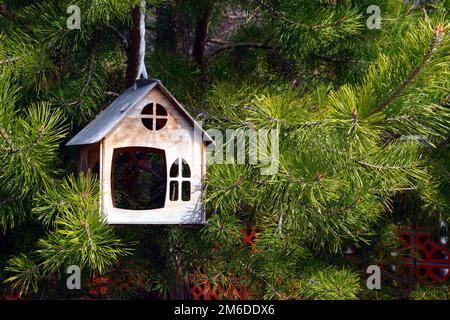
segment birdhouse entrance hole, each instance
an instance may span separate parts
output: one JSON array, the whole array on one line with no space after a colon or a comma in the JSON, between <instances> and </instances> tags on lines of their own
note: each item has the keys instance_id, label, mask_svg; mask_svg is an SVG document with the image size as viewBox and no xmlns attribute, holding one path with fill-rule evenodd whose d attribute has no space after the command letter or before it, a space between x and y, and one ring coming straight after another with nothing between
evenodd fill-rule
<instances>
[{"instance_id":1,"label":"birdhouse entrance hole","mask_svg":"<svg viewBox=\"0 0 450 320\"><path fill-rule=\"evenodd\" d=\"M152 148L137 147L114 148L111 183L113 206L120 209L145 210L163 208L165 204L167 179L166 166L166 159L164 150Z\"/></svg>"}]
</instances>

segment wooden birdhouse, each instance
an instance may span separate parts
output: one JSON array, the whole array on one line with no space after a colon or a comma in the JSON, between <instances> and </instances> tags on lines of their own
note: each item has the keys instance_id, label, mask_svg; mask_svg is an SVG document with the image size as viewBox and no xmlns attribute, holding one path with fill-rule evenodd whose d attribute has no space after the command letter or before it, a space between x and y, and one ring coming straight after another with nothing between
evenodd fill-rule
<instances>
[{"instance_id":1,"label":"wooden birdhouse","mask_svg":"<svg viewBox=\"0 0 450 320\"><path fill-rule=\"evenodd\" d=\"M100 208L110 224L199 224L205 221L202 199L203 182L206 164L206 146L213 141L196 121L190 116L186 110L157 79L136 80L135 85L124 92L65 145L70 146L78 146L79 150L78 170L84 172L91 170L99 175L101 186Z\"/></svg>"}]
</instances>

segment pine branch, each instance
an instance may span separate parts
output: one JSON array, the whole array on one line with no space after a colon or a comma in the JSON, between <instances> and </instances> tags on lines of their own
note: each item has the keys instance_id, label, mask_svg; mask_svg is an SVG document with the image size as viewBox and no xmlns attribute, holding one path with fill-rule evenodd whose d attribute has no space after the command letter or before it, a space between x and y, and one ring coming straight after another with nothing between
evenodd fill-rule
<instances>
[{"instance_id":1,"label":"pine branch","mask_svg":"<svg viewBox=\"0 0 450 320\"><path fill-rule=\"evenodd\" d=\"M5 280L6 283L12 283L12 287L20 290L20 295L25 294L31 289L32 291L37 292L38 290L38 282L41 276L40 271L38 267L35 262L25 255L21 253L17 256L9 260L5 269L7 272L14 274Z\"/></svg>"},{"instance_id":2,"label":"pine branch","mask_svg":"<svg viewBox=\"0 0 450 320\"><path fill-rule=\"evenodd\" d=\"M77 108L80 107L83 102L83 98L85 95L93 79L92 74L93 76L93 70L95 65L96 47L95 45L94 48L91 54L90 61L89 59L88 71L85 83L80 92L79 96L77 100L73 102L68 104L69 105L75 105Z\"/></svg>"},{"instance_id":3,"label":"pine branch","mask_svg":"<svg viewBox=\"0 0 450 320\"><path fill-rule=\"evenodd\" d=\"M327 62L343 64L372 64L376 65L376 63L371 61L358 60L344 59L339 59L335 57L322 55L313 53L315 54L311 55L316 58L320 59Z\"/></svg>"},{"instance_id":4,"label":"pine branch","mask_svg":"<svg viewBox=\"0 0 450 320\"><path fill-rule=\"evenodd\" d=\"M2 60L0 60L0 65L7 64L18 60L20 58L16 57L11 57L13 58L9 58Z\"/></svg>"},{"instance_id":5,"label":"pine branch","mask_svg":"<svg viewBox=\"0 0 450 320\"><path fill-rule=\"evenodd\" d=\"M125 48L125 50L128 46L128 42L127 37L116 28L114 26L110 25L106 26L112 31L114 35L116 35L119 40L121 41L123 48Z\"/></svg>"},{"instance_id":6,"label":"pine branch","mask_svg":"<svg viewBox=\"0 0 450 320\"><path fill-rule=\"evenodd\" d=\"M5 198L7 199L3 199L0 203L0 208L4 206L6 204L12 202L14 202L14 199L10 198Z\"/></svg>"},{"instance_id":7,"label":"pine branch","mask_svg":"<svg viewBox=\"0 0 450 320\"><path fill-rule=\"evenodd\" d=\"M11 153L15 153L19 151L14 145L13 146L12 140L8 134L5 129L0 127L0 138L2 138L5 142L7 145L8 146L4 149L8 152Z\"/></svg>"},{"instance_id":8,"label":"pine branch","mask_svg":"<svg viewBox=\"0 0 450 320\"><path fill-rule=\"evenodd\" d=\"M263 281L272 291L272 293L278 297L279 299L283 300L283 299L282 295L278 292L274 286L263 277L261 276L257 273L248 265L242 262L240 262L241 266L248 270L251 274L255 276L259 279Z\"/></svg>"},{"instance_id":9,"label":"pine branch","mask_svg":"<svg viewBox=\"0 0 450 320\"><path fill-rule=\"evenodd\" d=\"M332 124L339 124L351 122L354 123L354 120L344 120L329 118L331 119L314 120L301 123L296 123L292 125L286 124L284 125L288 128L297 129L305 129L318 126ZM284 121L280 122L284 124Z\"/></svg>"},{"instance_id":10,"label":"pine branch","mask_svg":"<svg viewBox=\"0 0 450 320\"><path fill-rule=\"evenodd\" d=\"M354 203L337 208L327 208L321 212L328 214L333 214L340 213L353 209L357 206L360 201L360 198L357 198Z\"/></svg>"},{"instance_id":11,"label":"pine branch","mask_svg":"<svg viewBox=\"0 0 450 320\"><path fill-rule=\"evenodd\" d=\"M267 44L261 43L242 42L236 43L232 43L220 42L216 40L211 40L208 42L213 43L220 43L224 44L223 46L219 47L210 54L210 56L214 56L226 50L228 50L238 48L262 49L267 50L274 50L275 48L276 47Z\"/></svg>"},{"instance_id":12,"label":"pine branch","mask_svg":"<svg viewBox=\"0 0 450 320\"><path fill-rule=\"evenodd\" d=\"M384 100L373 109L369 115L372 115L384 110L388 106L397 98L401 95L401 94L414 80L429 62L442 41L445 35L445 31L442 23L440 23L434 31L434 35L428 49L423 58L418 65L416 65L409 75L405 78L401 84Z\"/></svg>"},{"instance_id":13,"label":"pine branch","mask_svg":"<svg viewBox=\"0 0 450 320\"><path fill-rule=\"evenodd\" d=\"M327 29L334 29L338 27L344 22L346 21L347 17L343 17L340 19L330 23L316 24L318 25L310 24L305 24L282 17L281 20L295 26L311 31L315 31Z\"/></svg>"},{"instance_id":14,"label":"pine branch","mask_svg":"<svg viewBox=\"0 0 450 320\"><path fill-rule=\"evenodd\" d=\"M446 103L450 102L450 94L443 100L443 104L448 104Z\"/></svg>"},{"instance_id":15,"label":"pine branch","mask_svg":"<svg viewBox=\"0 0 450 320\"><path fill-rule=\"evenodd\" d=\"M373 168L379 170L404 170L413 168L414 167L410 165L408 166L390 166L384 165L374 164L359 160L355 159L353 159L354 162L359 164L365 167L369 168Z\"/></svg>"},{"instance_id":16,"label":"pine branch","mask_svg":"<svg viewBox=\"0 0 450 320\"><path fill-rule=\"evenodd\" d=\"M442 140L436 144L436 146L437 148L442 147L448 144L450 144L450 137L448 138L447 138L443 140Z\"/></svg>"},{"instance_id":17,"label":"pine branch","mask_svg":"<svg viewBox=\"0 0 450 320\"><path fill-rule=\"evenodd\" d=\"M257 9L262 8L268 12L273 16L275 17L279 17L281 14L281 13L275 10L275 8L268 5L262 0L253 0L250 2L254 2L257 6Z\"/></svg>"},{"instance_id":18,"label":"pine branch","mask_svg":"<svg viewBox=\"0 0 450 320\"><path fill-rule=\"evenodd\" d=\"M292 25L303 28L307 30L314 31L326 29L334 29L338 27L348 19L344 16L337 20L332 22L323 23L315 24L306 24L300 23L291 19L287 18L282 12L276 11L271 7L266 4L262 1L255 1L260 7L264 7L272 16Z\"/></svg>"},{"instance_id":19,"label":"pine branch","mask_svg":"<svg viewBox=\"0 0 450 320\"><path fill-rule=\"evenodd\" d=\"M40 144L42 139L45 135L45 124L43 123L41 123L39 128L38 130L38 134L36 138L24 149L24 152L28 152L32 149Z\"/></svg>"}]
</instances>

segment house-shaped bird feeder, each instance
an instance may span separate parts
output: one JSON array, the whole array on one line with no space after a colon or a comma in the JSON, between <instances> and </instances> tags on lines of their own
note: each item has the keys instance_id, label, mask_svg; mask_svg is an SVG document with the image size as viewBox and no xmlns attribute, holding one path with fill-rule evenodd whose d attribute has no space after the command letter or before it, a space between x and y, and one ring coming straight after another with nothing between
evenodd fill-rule
<instances>
[{"instance_id":1,"label":"house-shaped bird feeder","mask_svg":"<svg viewBox=\"0 0 450 320\"><path fill-rule=\"evenodd\" d=\"M78 147L78 170L85 173L89 170L99 175L101 191L100 207L109 224L202 224L205 220L202 199L203 181L206 165L206 146L213 141L196 121L190 116L186 110L157 79L136 80L135 85L127 90L115 100L91 122L65 145Z\"/></svg>"}]
</instances>

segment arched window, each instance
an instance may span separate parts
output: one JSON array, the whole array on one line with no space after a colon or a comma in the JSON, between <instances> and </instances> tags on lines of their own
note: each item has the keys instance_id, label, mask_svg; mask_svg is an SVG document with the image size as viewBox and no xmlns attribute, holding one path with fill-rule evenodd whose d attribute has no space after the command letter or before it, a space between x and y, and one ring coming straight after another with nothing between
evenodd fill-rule
<instances>
[{"instance_id":1,"label":"arched window","mask_svg":"<svg viewBox=\"0 0 450 320\"><path fill-rule=\"evenodd\" d=\"M181 158L177 158L173 163L170 169L169 176L170 181L169 186L170 193L169 196L170 201L188 201L190 200L191 190L191 181L190 183L191 173L190 168L188 164L185 160Z\"/></svg>"},{"instance_id":2,"label":"arched window","mask_svg":"<svg viewBox=\"0 0 450 320\"><path fill-rule=\"evenodd\" d=\"M168 120L168 115L166 109L161 105L157 103L148 103L143 109L141 113L142 122L145 127L150 130L154 131L162 129L166 124Z\"/></svg>"}]
</instances>

